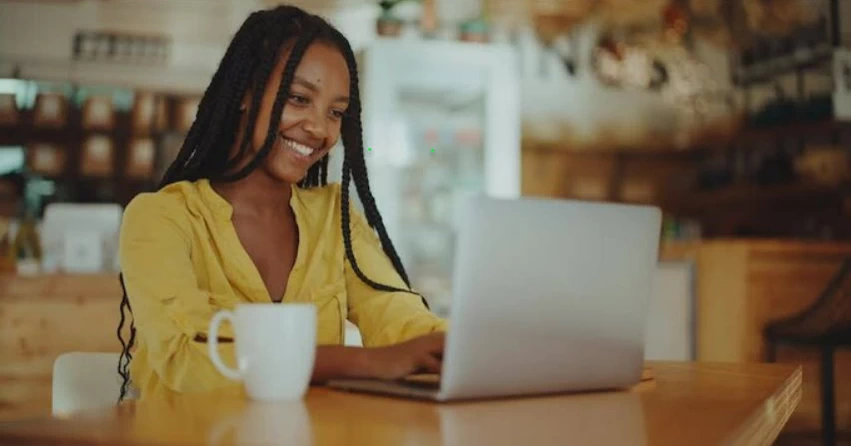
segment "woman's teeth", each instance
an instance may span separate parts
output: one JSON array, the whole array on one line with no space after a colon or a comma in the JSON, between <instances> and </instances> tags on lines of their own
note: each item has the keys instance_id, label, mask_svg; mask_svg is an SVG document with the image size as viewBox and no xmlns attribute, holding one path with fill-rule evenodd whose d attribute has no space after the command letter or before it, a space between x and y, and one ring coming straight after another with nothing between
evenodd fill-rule
<instances>
[{"instance_id":1,"label":"woman's teeth","mask_svg":"<svg viewBox=\"0 0 851 446\"><path fill-rule=\"evenodd\" d=\"M305 145L299 143L287 138L284 138L284 141L287 147L293 150L303 156L310 156L314 151L314 149Z\"/></svg>"}]
</instances>

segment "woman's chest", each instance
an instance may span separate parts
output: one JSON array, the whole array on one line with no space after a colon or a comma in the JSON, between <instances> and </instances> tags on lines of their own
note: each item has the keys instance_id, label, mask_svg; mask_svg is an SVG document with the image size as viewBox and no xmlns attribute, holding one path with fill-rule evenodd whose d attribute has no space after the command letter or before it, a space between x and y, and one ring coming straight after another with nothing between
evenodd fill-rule
<instances>
[{"instance_id":1,"label":"woman's chest","mask_svg":"<svg viewBox=\"0 0 851 446\"><path fill-rule=\"evenodd\" d=\"M256 270L266 289L270 300L277 302L283 298L287 290L290 276L297 260L299 241L299 232L294 221L284 221L277 225L261 224L254 222L244 222L234 219L234 231L250 263Z\"/></svg>"}]
</instances>

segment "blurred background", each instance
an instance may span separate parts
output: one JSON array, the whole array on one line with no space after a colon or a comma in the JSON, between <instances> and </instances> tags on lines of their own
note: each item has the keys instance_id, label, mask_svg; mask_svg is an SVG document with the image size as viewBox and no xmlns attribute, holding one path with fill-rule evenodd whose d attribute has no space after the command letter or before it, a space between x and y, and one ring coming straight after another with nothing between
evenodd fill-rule
<instances>
[{"instance_id":1,"label":"blurred background","mask_svg":"<svg viewBox=\"0 0 851 446\"><path fill-rule=\"evenodd\" d=\"M823 429L851 430L851 354L825 354L851 327L851 307L841 265L851 252L851 125L851 0L304 0L291 3L328 18L349 38L359 58L364 108L364 138L372 188L391 234L416 287L441 315L451 315L452 268L457 209L471 195L542 197L656 205L665 212L660 259L647 334L647 359L726 361L802 361L806 364L804 400L783 438L796 443ZM35 412L49 405L50 366L58 353L71 350L118 351L113 322L118 318L116 239L122 208L138 193L152 190L174 157L195 116L198 102L233 33L251 11L280 4L271 0L0 0L0 309L0 418ZM333 157L330 177L339 179L340 158ZM790 339L806 346L786 347Z\"/></svg>"}]
</instances>

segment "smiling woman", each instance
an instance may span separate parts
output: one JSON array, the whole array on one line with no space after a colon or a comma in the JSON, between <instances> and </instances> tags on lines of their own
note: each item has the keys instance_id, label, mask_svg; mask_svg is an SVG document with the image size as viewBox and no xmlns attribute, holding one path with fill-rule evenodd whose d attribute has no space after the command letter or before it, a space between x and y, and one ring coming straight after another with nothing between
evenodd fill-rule
<instances>
[{"instance_id":1,"label":"smiling woman","mask_svg":"<svg viewBox=\"0 0 851 446\"><path fill-rule=\"evenodd\" d=\"M171 392L241 392L241 386L216 373L203 342L212 315L241 303L306 302L316 304L318 315L318 342L313 381L339 377L397 378L418 370L439 371L443 340L444 321L431 314L421 296L410 289L408 277L385 229L369 187L364 159L356 62L347 39L324 20L294 7L283 6L251 14L236 34L201 101L197 115L182 148L162 180L159 191L138 196L127 207L122 228L120 252L124 290L118 333L124 349L118 368L124 379L122 399L130 389L130 378L142 397ZM328 154L341 138L344 146L342 185L327 183ZM345 319L359 326L366 349L342 347ZM353 182L366 211L363 216L350 206L349 183ZM126 314L132 308L128 341L121 336ZM233 361L233 344L226 344L222 353Z\"/></svg>"}]
</instances>

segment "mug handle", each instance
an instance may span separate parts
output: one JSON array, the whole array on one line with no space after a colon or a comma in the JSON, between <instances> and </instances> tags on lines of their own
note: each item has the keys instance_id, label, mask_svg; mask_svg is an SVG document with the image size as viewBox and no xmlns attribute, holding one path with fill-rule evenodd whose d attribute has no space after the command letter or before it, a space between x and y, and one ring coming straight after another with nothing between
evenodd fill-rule
<instances>
[{"instance_id":1,"label":"mug handle","mask_svg":"<svg viewBox=\"0 0 851 446\"><path fill-rule=\"evenodd\" d=\"M226 319L233 324L233 312L224 310L215 314L211 321L209 326L208 345L209 356L214 366L221 374L230 379L235 380L241 380L242 376L239 370L231 368L224 364L218 352L218 333L221 323Z\"/></svg>"}]
</instances>

